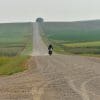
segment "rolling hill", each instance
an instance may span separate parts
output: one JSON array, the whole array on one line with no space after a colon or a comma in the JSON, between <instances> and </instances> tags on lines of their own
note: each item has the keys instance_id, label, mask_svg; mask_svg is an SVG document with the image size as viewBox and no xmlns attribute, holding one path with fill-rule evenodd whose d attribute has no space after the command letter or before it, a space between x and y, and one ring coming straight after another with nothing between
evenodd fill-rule
<instances>
[{"instance_id":1,"label":"rolling hill","mask_svg":"<svg viewBox=\"0 0 100 100\"><path fill-rule=\"evenodd\" d=\"M96 43L99 42L100 42L100 20L95 20L91 21L84 21L68 22L46 22L41 24L42 30L43 28L43 33L45 33L44 36L49 39L47 40L55 46L55 51L60 52L58 53L63 53L80 54L100 54L100 45L97 45ZM74 43L80 43L78 44L80 45L75 47L75 45L74 46L73 48L73 44L76 44ZM85 43L85 46L87 43L87 46L85 47L82 46L81 43ZM70 47L66 45L69 44L70 44ZM94 44L93 41L94 43L95 41L95 45L92 45L91 44ZM72 48L71 46L72 43ZM90 45L91 45L92 46L88 46ZM89 44L88 43L89 41Z\"/></svg>"}]
</instances>

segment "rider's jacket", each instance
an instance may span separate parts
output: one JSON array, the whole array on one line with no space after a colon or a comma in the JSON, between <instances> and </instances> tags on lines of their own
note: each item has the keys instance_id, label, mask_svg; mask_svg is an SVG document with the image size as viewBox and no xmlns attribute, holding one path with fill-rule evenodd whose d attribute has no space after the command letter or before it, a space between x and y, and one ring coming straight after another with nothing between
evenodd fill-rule
<instances>
[{"instance_id":1,"label":"rider's jacket","mask_svg":"<svg viewBox=\"0 0 100 100\"><path fill-rule=\"evenodd\" d=\"M49 51L52 51L53 49L52 45L49 45L48 48Z\"/></svg>"}]
</instances>

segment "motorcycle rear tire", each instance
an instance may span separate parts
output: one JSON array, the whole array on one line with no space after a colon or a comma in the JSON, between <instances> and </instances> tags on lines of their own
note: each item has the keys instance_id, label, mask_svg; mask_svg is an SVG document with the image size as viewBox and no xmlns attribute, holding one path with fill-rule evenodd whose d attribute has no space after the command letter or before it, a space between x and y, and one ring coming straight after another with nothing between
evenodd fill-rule
<instances>
[{"instance_id":1,"label":"motorcycle rear tire","mask_svg":"<svg viewBox=\"0 0 100 100\"><path fill-rule=\"evenodd\" d=\"M52 55L52 51L49 51L49 55L51 56Z\"/></svg>"}]
</instances>

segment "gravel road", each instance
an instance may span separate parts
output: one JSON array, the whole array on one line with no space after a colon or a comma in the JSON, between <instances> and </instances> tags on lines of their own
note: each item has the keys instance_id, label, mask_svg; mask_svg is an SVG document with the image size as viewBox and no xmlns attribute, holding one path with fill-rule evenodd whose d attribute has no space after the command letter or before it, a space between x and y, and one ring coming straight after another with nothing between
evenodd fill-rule
<instances>
[{"instance_id":1,"label":"gravel road","mask_svg":"<svg viewBox=\"0 0 100 100\"><path fill-rule=\"evenodd\" d=\"M50 57L47 53L47 48L40 36L40 33L38 23L34 23L33 27L33 47L34 47L31 59L29 59L28 64L29 68L27 71L10 76L1 76L0 79L0 100L100 100L100 58L79 56L75 55L66 55L54 54L51 56Z\"/></svg>"},{"instance_id":2,"label":"gravel road","mask_svg":"<svg viewBox=\"0 0 100 100\"><path fill-rule=\"evenodd\" d=\"M73 55L63 55L55 54L52 56L48 56L47 53L47 49L45 45L40 36L39 27L37 23L35 23L34 32L34 44L36 52L35 60L36 60L37 67L39 71L43 76L45 79L47 83L44 87L43 93L41 97L41 100L93 100L99 100L100 98L100 93L97 94L97 93L93 91L100 91L100 88L100 84L99 86L100 80L100 58L89 57L85 57ZM95 80L99 79L98 84L95 82L93 86L92 84L91 87L93 89L89 89L91 82L92 81L97 81ZM93 99L93 94L94 96L95 99ZM96 88L97 87L99 87L99 88ZM94 86L95 88L94 90ZM92 95L92 99L91 97Z\"/></svg>"}]
</instances>

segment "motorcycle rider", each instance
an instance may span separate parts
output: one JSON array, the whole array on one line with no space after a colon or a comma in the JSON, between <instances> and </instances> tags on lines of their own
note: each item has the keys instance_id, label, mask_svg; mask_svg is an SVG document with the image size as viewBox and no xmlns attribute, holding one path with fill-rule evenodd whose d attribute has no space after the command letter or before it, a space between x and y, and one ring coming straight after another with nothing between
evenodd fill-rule
<instances>
[{"instance_id":1,"label":"motorcycle rider","mask_svg":"<svg viewBox=\"0 0 100 100\"><path fill-rule=\"evenodd\" d=\"M48 47L48 49L49 51L48 50L49 55L52 55L53 47L51 43Z\"/></svg>"}]
</instances>

